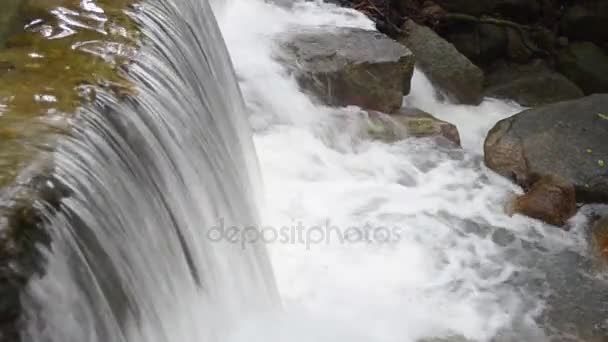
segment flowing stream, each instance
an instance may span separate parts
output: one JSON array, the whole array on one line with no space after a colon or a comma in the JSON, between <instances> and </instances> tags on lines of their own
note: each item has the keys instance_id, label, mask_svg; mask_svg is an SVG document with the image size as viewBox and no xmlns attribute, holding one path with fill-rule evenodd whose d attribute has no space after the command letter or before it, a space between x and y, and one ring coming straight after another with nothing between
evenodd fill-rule
<instances>
[{"instance_id":1,"label":"flowing stream","mask_svg":"<svg viewBox=\"0 0 608 342\"><path fill-rule=\"evenodd\" d=\"M544 341L554 334L549 326L573 323L577 319L566 304L557 316L568 317L547 323L548 301L572 292L564 288L584 283L578 275L562 277L560 272L575 274L585 249L584 238L576 228L566 232L520 216L510 217L504 213L505 203L520 189L483 166L482 147L486 133L498 120L523 110L517 105L489 99L478 106L453 105L442 100L425 76L417 70L414 76L411 94L404 98L405 104L420 108L458 126L464 147L464 151L444 149L428 141L412 139L391 144L366 139L359 134L367 122L357 108L334 109L315 105L299 91L295 82L274 58L279 48L277 38L304 27L325 25L374 29L373 23L361 14L318 1L238 1L234 0L219 14L219 22L239 77L255 132L254 139L261 165L266 197L262 227L270 252L286 314L277 318L252 321L235 334L235 341L416 341L428 338L446 338L450 341ZM582 300L572 293L567 299L582 307L597 299ZM572 220L575 227L584 222L582 215Z\"/></svg>"},{"instance_id":2,"label":"flowing stream","mask_svg":"<svg viewBox=\"0 0 608 342\"><path fill-rule=\"evenodd\" d=\"M32 282L29 291L25 340L64 342L180 342L419 341L441 337L449 341L545 341L555 330L562 332L559 321L546 324L552 297L563 295L552 283L553 271L586 255L584 239L577 226L585 222L582 214L573 219L571 233L523 217L504 214L505 202L521 190L483 166L482 147L486 132L496 121L522 110L517 105L489 99L477 107L446 104L421 72L415 71L411 93L403 101L459 126L464 149L447 149L424 139L409 139L391 144L368 139L361 133L369 123L357 107L329 108L313 104L275 57L279 38L303 27L328 25L374 29L374 24L361 14L318 1L225 0L208 3L204 0L144 0L139 17L147 42L129 73L139 92L135 101L118 101L103 93L95 105L80 111L73 139L62 142L57 153L58 177L73 191L60 216L49 216L54 241L46 276ZM230 227L238 227L235 237L225 234Z\"/></svg>"}]
</instances>

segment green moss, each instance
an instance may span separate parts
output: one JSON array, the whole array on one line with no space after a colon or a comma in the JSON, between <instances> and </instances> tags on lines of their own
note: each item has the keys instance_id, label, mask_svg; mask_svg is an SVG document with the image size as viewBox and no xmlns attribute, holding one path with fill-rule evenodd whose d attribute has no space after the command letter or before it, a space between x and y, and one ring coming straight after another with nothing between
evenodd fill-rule
<instances>
[{"instance_id":1,"label":"green moss","mask_svg":"<svg viewBox=\"0 0 608 342\"><path fill-rule=\"evenodd\" d=\"M107 20L94 19L93 13L80 8L80 0L31 0L22 8L20 21L25 28L9 37L4 49L0 49L0 188L11 182L23 167L28 164L37 151L36 145L41 143L49 133L67 129L66 119L84 102L91 100L97 87L108 87L112 89L132 89L118 70L134 52L138 35L136 25L123 10L134 0L99 0L95 2L103 11L98 17L105 16ZM83 25L68 25L65 19L56 14L59 7L75 11L68 17ZM72 32L60 28L67 25Z\"/></svg>"},{"instance_id":2,"label":"green moss","mask_svg":"<svg viewBox=\"0 0 608 342\"><path fill-rule=\"evenodd\" d=\"M414 118L408 121L407 124L408 133L415 136L423 136L433 134L435 131L435 122L433 119L422 117L418 118Z\"/></svg>"}]
</instances>

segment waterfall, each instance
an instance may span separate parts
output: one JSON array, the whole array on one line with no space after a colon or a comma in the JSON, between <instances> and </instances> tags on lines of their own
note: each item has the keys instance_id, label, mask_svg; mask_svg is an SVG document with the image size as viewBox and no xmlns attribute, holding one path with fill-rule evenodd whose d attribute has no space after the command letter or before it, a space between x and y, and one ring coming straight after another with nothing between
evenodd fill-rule
<instances>
[{"instance_id":1,"label":"waterfall","mask_svg":"<svg viewBox=\"0 0 608 342\"><path fill-rule=\"evenodd\" d=\"M253 242L243 246L211 237L211 228L219 226L255 227L258 223L258 168L242 99L230 60L210 6L206 0L151 0L143 3L138 17L145 37L141 51L127 73L135 86L136 98L119 100L108 94L98 93L96 103L79 110L70 138L61 139L54 154L56 177L72 194L63 200L60 212L46 215L52 240L44 276L31 281L28 289L22 338L27 341L87 342L160 341L220 341L222 333L248 314L271 309L278 302L271 268L263 245Z\"/></svg>"}]
</instances>

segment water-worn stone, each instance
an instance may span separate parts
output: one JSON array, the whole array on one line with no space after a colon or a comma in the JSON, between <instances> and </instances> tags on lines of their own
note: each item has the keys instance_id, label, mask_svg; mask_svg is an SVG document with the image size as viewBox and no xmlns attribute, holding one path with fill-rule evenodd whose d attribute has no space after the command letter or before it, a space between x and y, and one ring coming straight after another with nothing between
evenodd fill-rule
<instances>
[{"instance_id":1,"label":"water-worn stone","mask_svg":"<svg viewBox=\"0 0 608 342\"><path fill-rule=\"evenodd\" d=\"M448 122L438 119L432 115L416 108L402 108L399 111L388 116L382 113L373 112L369 113L369 118L371 122L367 133L373 138L389 142L399 141L411 137L426 137L433 138L440 143L448 143L454 146L460 146L460 138L458 130L456 126Z\"/></svg>"},{"instance_id":2,"label":"water-worn stone","mask_svg":"<svg viewBox=\"0 0 608 342\"><path fill-rule=\"evenodd\" d=\"M452 45L429 28L416 24L410 19L404 24L402 37L400 41L413 51L418 65L435 85L448 94L455 102L467 104L478 104L481 100L481 96L484 80L484 73Z\"/></svg>"},{"instance_id":3,"label":"water-worn stone","mask_svg":"<svg viewBox=\"0 0 608 342\"><path fill-rule=\"evenodd\" d=\"M485 96L490 97L512 100L524 106L530 107L562 101L576 99L585 96L580 88L564 76L548 68L544 63L539 62L535 62L526 65L506 64L497 68L486 76L486 89L484 92Z\"/></svg>"},{"instance_id":4,"label":"water-worn stone","mask_svg":"<svg viewBox=\"0 0 608 342\"><path fill-rule=\"evenodd\" d=\"M558 59L558 70L575 83L587 94L602 93L608 93L608 56L601 48L590 42L576 42L569 45L569 47L559 52Z\"/></svg>"},{"instance_id":5,"label":"water-worn stone","mask_svg":"<svg viewBox=\"0 0 608 342\"><path fill-rule=\"evenodd\" d=\"M485 162L487 166L498 173L515 181L525 187L529 187L542 176L557 175L575 187L577 200L585 203L598 202L608 202L608 115L608 94L590 96L575 100L555 103L527 110L498 122L488 134L484 144Z\"/></svg>"},{"instance_id":6,"label":"water-worn stone","mask_svg":"<svg viewBox=\"0 0 608 342\"><path fill-rule=\"evenodd\" d=\"M608 216L606 216L601 218L593 224L592 229L592 235L594 247L603 260L608 261Z\"/></svg>"},{"instance_id":7,"label":"water-worn stone","mask_svg":"<svg viewBox=\"0 0 608 342\"><path fill-rule=\"evenodd\" d=\"M23 1L21 0L2 0L2 3L0 5L0 48L3 47L6 40L8 36L16 27L19 15L19 11L22 5Z\"/></svg>"},{"instance_id":8,"label":"water-worn stone","mask_svg":"<svg viewBox=\"0 0 608 342\"><path fill-rule=\"evenodd\" d=\"M356 105L366 109L391 113L401 108L403 96L409 93L414 64L414 56L408 49L385 35L374 31L350 28L321 28L301 31L286 37L280 57L295 75L301 87L314 95L323 103L336 106Z\"/></svg>"},{"instance_id":9,"label":"water-worn stone","mask_svg":"<svg viewBox=\"0 0 608 342\"><path fill-rule=\"evenodd\" d=\"M545 222L557 226L564 226L569 218L571 218L576 212L576 199L574 186L561 178L554 176L544 176L534 183L529 191L523 195L516 198L513 205L513 211Z\"/></svg>"}]
</instances>

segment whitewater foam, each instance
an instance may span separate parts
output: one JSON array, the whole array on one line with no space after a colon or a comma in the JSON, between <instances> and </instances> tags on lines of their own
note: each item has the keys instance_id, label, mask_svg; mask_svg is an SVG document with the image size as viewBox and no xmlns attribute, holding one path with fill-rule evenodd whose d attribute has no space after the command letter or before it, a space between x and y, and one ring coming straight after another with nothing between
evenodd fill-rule
<instances>
[{"instance_id":1,"label":"whitewater foam","mask_svg":"<svg viewBox=\"0 0 608 342\"><path fill-rule=\"evenodd\" d=\"M317 105L299 91L296 83L273 57L277 48L275 38L298 27L329 25L373 29L373 23L358 13L318 1L295 1L289 5L252 0L232 3L219 21L236 69L256 133L254 137L265 185L266 199L263 221L266 225L277 227L301 224L305 227L315 227L329 222L343 230L353 226L400 227L400 237L397 243L321 243L317 244L277 243L269 246L286 313L247 324L234 338L248 336L248 340L295 341L305 340L412 341L427 337L463 336L480 342L503 335L514 340L543 340L544 333L535 320L543 309L544 301L539 295L513 280L534 276L527 267L535 252L523 252L531 245L547 250L580 250L582 242L561 231L518 215L510 217L503 210L506 200L522 190L490 171L483 165L481 153L485 134L495 122L521 110L516 104L486 98L480 106L459 106L441 101L427 78L418 70L414 75L411 94L404 98L404 103L427 111L458 126L463 141L464 151L440 148L428 141L411 139L391 144L368 140L344 129L345 120L364 126L364 118L355 107L336 109Z\"/></svg>"}]
</instances>

